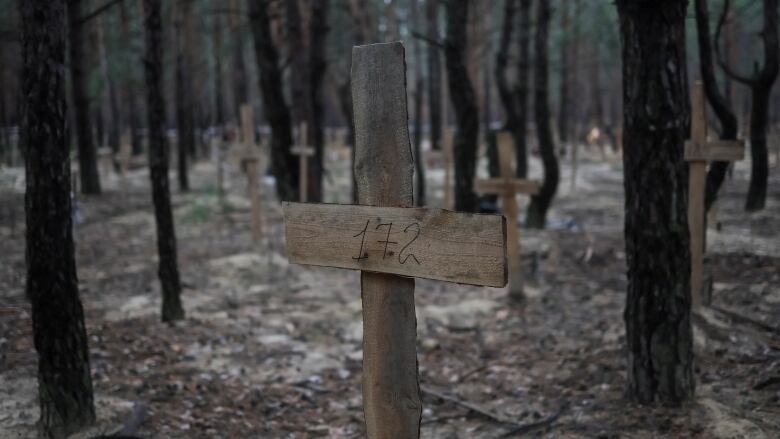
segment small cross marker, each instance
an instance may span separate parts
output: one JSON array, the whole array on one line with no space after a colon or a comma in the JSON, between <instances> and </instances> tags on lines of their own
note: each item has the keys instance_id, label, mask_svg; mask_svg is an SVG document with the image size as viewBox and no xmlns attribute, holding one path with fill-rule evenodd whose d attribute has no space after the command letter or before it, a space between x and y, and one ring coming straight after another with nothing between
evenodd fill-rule
<instances>
[{"instance_id":1,"label":"small cross marker","mask_svg":"<svg viewBox=\"0 0 780 439\"><path fill-rule=\"evenodd\" d=\"M539 182L534 180L518 179L513 177L512 165L513 157L511 132L498 132L498 152L500 167L500 178L485 179L475 180L475 191L484 194L494 194L502 196L502 210L507 219L507 229L510 297L521 299L523 295L523 279L520 258L520 252L519 233L517 223L518 209L516 199L517 193L528 194L536 194L540 186Z\"/></svg>"},{"instance_id":2,"label":"small cross marker","mask_svg":"<svg viewBox=\"0 0 780 439\"><path fill-rule=\"evenodd\" d=\"M408 128L405 82L404 48L400 42L355 47L353 51L352 88L356 145L354 167L359 205L284 203L287 250L289 262L361 270L361 289L364 325L363 350L363 400L368 439L418 438L422 407L417 371L416 342L416 321L414 305L414 278L419 277L478 285L502 286L506 285L506 223L502 216L452 212L439 209L413 208L413 163Z\"/></svg>"},{"instance_id":3,"label":"small cross marker","mask_svg":"<svg viewBox=\"0 0 780 439\"><path fill-rule=\"evenodd\" d=\"M684 159L689 162L689 195L688 218L690 234L691 268L691 293L693 306L698 308L701 304L701 295L703 283L704 224L704 202L706 166L708 161L736 161L744 159L744 142L725 140L707 141L704 88L702 81L696 81L691 92L691 140L685 142Z\"/></svg>"},{"instance_id":4,"label":"small cross marker","mask_svg":"<svg viewBox=\"0 0 780 439\"><path fill-rule=\"evenodd\" d=\"M308 168L308 157L315 155L315 149L307 145L307 126L305 122L302 122L299 129L299 144L291 148L291 152L299 157L299 197L301 202L307 202Z\"/></svg>"},{"instance_id":5,"label":"small cross marker","mask_svg":"<svg viewBox=\"0 0 780 439\"><path fill-rule=\"evenodd\" d=\"M262 235L262 219L260 209L260 201L258 191L258 165L260 161L260 155L255 146L255 128L252 107L248 104L243 104L240 109L241 122L243 141L244 145L241 157L241 161L245 168L247 173L248 185L248 193L251 205L252 237L254 242L258 242Z\"/></svg>"}]
</instances>

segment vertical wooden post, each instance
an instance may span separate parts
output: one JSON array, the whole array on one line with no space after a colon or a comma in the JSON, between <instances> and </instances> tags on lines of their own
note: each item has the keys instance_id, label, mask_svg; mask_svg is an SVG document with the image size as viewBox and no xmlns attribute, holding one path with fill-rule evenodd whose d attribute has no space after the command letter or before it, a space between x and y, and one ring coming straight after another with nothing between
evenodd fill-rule
<instances>
[{"instance_id":1,"label":"vertical wooden post","mask_svg":"<svg viewBox=\"0 0 780 439\"><path fill-rule=\"evenodd\" d=\"M304 153L299 156L299 186L300 202L307 202L308 167L308 158ZM299 143L301 147L306 148L307 146L307 126L306 122L301 122L299 130Z\"/></svg>"},{"instance_id":2,"label":"vertical wooden post","mask_svg":"<svg viewBox=\"0 0 780 439\"><path fill-rule=\"evenodd\" d=\"M454 129L447 125L444 130L443 151L444 183L443 181L444 191L444 201L443 208L448 209L452 209L452 193L451 172L453 152L454 136Z\"/></svg>"},{"instance_id":3,"label":"vertical wooden post","mask_svg":"<svg viewBox=\"0 0 780 439\"><path fill-rule=\"evenodd\" d=\"M516 192L507 190L502 193L502 210L507 222L507 250L509 274L509 296L515 298L523 298L523 278L520 257L520 246L518 229L517 225L518 209L516 198ZM513 156L513 140L511 132L503 131L498 134L498 149L500 168L500 175L509 185L514 177L512 166Z\"/></svg>"},{"instance_id":4,"label":"vertical wooden post","mask_svg":"<svg viewBox=\"0 0 780 439\"><path fill-rule=\"evenodd\" d=\"M691 291L693 307L699 307L701 303L701 292L703 284L703 251L704 229L703 225L704 213L704 197L706 166L706 160L691 160L689 165L688 219L690 235L691 269ZM696 144L704 145L707 141L706 134L705 100L702 82L697 81L692 89L691 96L691 141Z\"/></svg>"},{"instance_id":5,"label":"vertical wooden post","mask_svg":"<svg viewBox=\"0 0 780 439\"><path fill-rule=\"evenodd\" d=\"M577 137L575 136L572 142L572 171L570 185L570 192L574 192L576 187L577 176L578 168L578 152L579 142Z\"/></svg>"},{"instance_id":6,"label":"vertical wooden post","mask_svg":"<svg viewBox=\"0 0 780 439\"><path fill-rule=\"evenodd\" d=\"M405 81L404 47L400 42L353 47L352 84L353 109L356 146L354 168L357 185L358 202L365 205L409 207L413 205L413 162L408 128ZM363 401L368 438L374 439L418 438L422 407L419 390L416 350L416 320L414 300L414 279L393 275L361 272L364 327Z\"/></svg>"},{"instance_id":7,"label":"vertical wooden post","mask_svg":"<svg viewBox=\"0 0 780 439\"><path fill-rule=\"evenodd\" d=\"M251 229L254 242L258 242L262 235L262 221L260 211L260 203L258 191L258 174L257 170L258 164L257 151L255 151L255 133L252 107L248 104L243 104L240 109L243 134L243 139L246 151L243 161L246 167L248 183L248 193L251 204Z\"/></svg>"}]
</instances>

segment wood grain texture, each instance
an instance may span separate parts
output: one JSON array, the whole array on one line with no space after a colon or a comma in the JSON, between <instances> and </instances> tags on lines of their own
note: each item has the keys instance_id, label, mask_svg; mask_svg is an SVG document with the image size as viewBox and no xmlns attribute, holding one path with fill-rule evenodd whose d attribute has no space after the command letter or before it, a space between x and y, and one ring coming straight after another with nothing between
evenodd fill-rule
<instances>
[{"instance_id":1,"label":"wood grain texture","mask_svg":"<svg viewBox=\"0 0 780 439\"><path fill-rule=\"evenodd\" d=\"M524 284L520 254L519 230L517 225L518 209L515 192L502 192L502 209L504 214L509 222L507 230L507 251L509 266L509 274L510 278L509 287L509 296L517 300L522 300L523 296L523 286ZM501 177L506 181L510 181L514 174L512 170L512 160L513 156L512 151L513 140L510 132L501 132L498 136L498 147L500 171Z\"/></svg>"},{"instance_id":2,"label":"wood grain texture","mask_svg":"<svg viewBox=\"0 0 780 439\"><path fill-rule=\"evenodd\" d=\"M697 161L689 163L689 195L688 218L690 234L691 268L691 283L692 305L697 308L701 303L701 294L703 283L703 263L704 241L704 196L706 168L706 163L702 161Z\"/></svg>"},{"instance_id":3,"label":"wood grain texture","mask_svg":"<svg viewBox=\"0 0 780 439\"><path fill-rule=\"evenodd\" d=\"M414 167L408 130L404 49L401 42L353 47L351 76L355 140L354 172L358 202L365 205L408 207L413 205L413 173ZM369 439L419 438L422 405L419 387L416 351L416 320L414 298L414 280L398 276L363 272L361 276L361 293L363 301L364 334L363 343L363 401L367 435Z\"/></svg>"},{"instance_id":4,"label":"wood grain texture","mask_svg":"<svg viewBox=\"0 0 780 439\"><path fill-rule=\"evenodd\" d=\"M352 205L283 203L288 257L291 263L334 267L394 274L468 284L501 287L506 285L506 223L502 216L454 212L440 209L416 208L388 208Z\"/></svg>"},{"instance_id":5,"label":"wood grain texture","mask_svg":"<svg viewBox=\"0 0 780 439\"><path fill-rule=\"evenodd\" d=\"M491 179L481 179L475 181L475 192L483 194L502 194L506 192L510 192L518 194L534 194L538 193L541 184L535 180L516 179L508 180L501 178L493 178Z\"/></svg>"},{"instance_id":6,"label":"wood grain texture","mask_svg":"<svg viewBox=\"0 0 780 439\"><path fill-rule=\"evenodd\" d=\"M715 140L703 143L690 141L685 141L685 161L704 161L708 162L715 161L740 161L744 159L745 153L745 146L743 141L721 140Z\"/></svg>"},{"instance_id":7,"label":"wood grain texture","mask_svg":"<svg viewBox=\"0 0 780 439\"><path fill-rule=\"evenodd\" d=\"M688 212L688 221L690 236L691 270L691 301L693 307L699 307L701 303L701 291L703 283L703 256L704 230L703 226L704 216L704 198L706 167L706 160L696 160L689 163ZM698 147L695 155L702 155L706 150L707 143L706 134L706 122L704 90L701 81L696 81L691 91L691 141L685 144L685 158L688 159L689 145L693 145Z\"/></svg>"}]
</instances>

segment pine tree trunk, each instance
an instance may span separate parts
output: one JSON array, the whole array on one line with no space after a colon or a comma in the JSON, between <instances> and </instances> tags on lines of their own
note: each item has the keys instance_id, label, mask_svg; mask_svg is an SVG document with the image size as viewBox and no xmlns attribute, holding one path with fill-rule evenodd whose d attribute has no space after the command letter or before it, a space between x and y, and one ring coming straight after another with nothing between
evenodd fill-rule
<instances>
[{"instance_id":1,"label":"pine tree trunk","mask_svg":"<svg viewBox=\"0 0 780 439\"><path fill-rule=\"evenodd\" d=\"M630 0L617 0L623 47L625 232L628 286L624 316L628 351L628 396L638 403L676 405L692 397L694 388L692 344L689 235L687 221L687 194L688 174L683 155L685 139L689 137L690 109L688 95L685 36L686 0L661 0L653 2Z\"/></svg>"},{"instance_id":2,"label":"pine tree trunk","mask_svg":"<svg viewBox=\"0 0 780 439\"><path fill-rule=\"evenodd\" d=\"M190 155L194 149L194 124L191 79L191 66L188 50L190 34L188 30L192 6L189 0L172 4L173 20L175 27L176 69L175 97L176 103L177 136L178 180L180 191L185 192L189 191L188 165Z\"/></svg>"},{"instance_id":3,"label":"pine tree trunk","mask_svg":"<svg viewBox=\"0 0 780 439\"><path fill-rule=\"evenodd\" d=\"M225 122L225 112L223 90L222 42L222 34L221 21L220 17L215 15L213 18L213 26L212 33L214 46L213 53L215 65L214 70L214 124L221 130ZM221 4L221 0L212 0L214 8Z\"/></svg>"},{"instance_id":4,"label":"pine tree trunk","mask_svg":"<svg viewBox=\"0 0 780 439\"><path fill-rule=\"evenodd\" d=\"M277 193L281 201L297 200L298 195L298 168L296 158L291 154L290 149L293 142L290 111L285 101L282 78L278 63L278 54L271 38L270 21L268 12L269 0L258 0L249 2L250 18L258 67L260 74L260 87L264 100L266 117L271 127L272 134L271 149L271 167L276 180Z\"/></svg>"},{"instance_id":5,"label":"pine tree trunk","mask_svg":"<svg viewBox=\"0 0 780 439\"><path fill-rule=\"evenodd\" d=\"M505 114L506 118L504 126L504 130L511 130L516 143L518 142L517 137L520 133L518 129L520 124L518 123L516 98L506 78L506 71L509 56L511 39L515 21L516 0L506 0L503 15L503 22L496 59L495 77L499 95Z\"/></svg>"},{"instance_id":6,"label":"pine tree trunk","mask_svg":"<svg viewBox=\"0 0 780 439\"><path fill-rule=\"evenodd\" d=\"M763 12L764 24L762 34L764 50L764 65L751 82L752 102L750 125L751 177L745 208L749 212L761 210L765 207L767 194L768 178L768 157L767 136L769 121L769 109L772 88L780 70L780 40L778 34L778 0L763 0Z\"/></svg>"},{"instance_id":7,"label":"pine tree trunk","mask_svg":"<svg viewBox=\"0 0 780 439\"><path fill-rule=\"evenodd\" d=\"M172 211L168 172L168 164L169 150L165 133L165 105L163 97L163 66L161 0L144 0L145 56L145 76L147 91L147 108L149 135L149 164L156 223L159 260L158 273L162 288L162 322L169 322L184 318L184 311L180 300L181 286L178 269L175 230Z\"/></svg>"},{"instance_id":8,"label":"pine tree trunk","mask_svg":"<svg viewBox=\"0 0 780 439\"><path fill-rule=\"evenodd\" d=\"M126 130L129 128L132 148L132 154L137 156L143 153L143 140L141 132L141 118L139 105L137 99L137 85L130 77L126 77L122 82L122 89L125 102L127 102L127 111ZM130 19L127 8L124 2L119 3L120 12L122 44L125 53L130 52L130 44L132 37L129 27ZM126 57L125 62L129 61Z\"/></svg>"},{"instance_id":9,"label":"pine tree trunk","mask_svg":"<svg viewBox=\"0 0 780 439\"><path fill-rule=\"evenodd\" d=\"M233 47L233 58L232 79L234 103L233 111L234 113L234 120L239 121L240 107L244 102L248 95L247 79L246 68L244 58L244 33L242 32L239 20L241 16L241 4L240 0L230 0L230 10L234 12L229 15L230 30L233 40L231 43ZM250 5L256 0L250 0Z\"/></svg>"},{"instance_id":10,"label":"pine tree trunk","mask_svg":"<svg viewBox=\"0 0 780 439\"><path fill-rule=\"evenodd\" d=\"M441 61L440 48L433 45L428 45L428 94L430 121L430 126L431 146L433 150L441 150L442 130L442 106L441 101L442 93L441 70L442 72ZM428 38L434 41L439 41L438 12L438 0L426 0L426 17Z\"/></svg>"},{"instance_id":11,"label":"pine tree trunk","mask_svg":"<svg viewBox=\"0 0 780 439\"><path fill-rule=\"evenodd\" d=\"M423 128L423 117L422 113L423 107L424 83L423 74L423 61L422 52L418 38L412 40L414 59L414 93L413 97L414 117L414 146L415 180L415 206L426 206L425 174L421 152L422 148ZM417 29L420 24L418 8L418 2L413 0L410 4L410 9L411 27Z\"/></svg>"},{"instance_id":12,"label":"pine tree trunk","mask_svg":"<svg viewBox=\"0 0 780 439\"><path fill-rule=\"evenodd\" d=\"M531 65L530 60L531 25L531 12L533 0L519 0L520 4L519 13L519 27L518 31L519 55L517 74L518 74L515 94L517 105L517 125L514 133L516 153L516 175L520 178L526 178L528 169L527 154L527 125L529 114L529 85Z\"/></svg>"},{"instance_id":13,"label":"pine tree trunk","mask_svg":"<svg viewBox=\"0 0 780 439\"><path fill-rule=\"evenodd\" d=\"M26 293L32 305L33 338L38 355L38 392L40 408L40 438L61 438L95 422L95 413L83 308L79 299L71 214L69 149L66 131L65 72L65 0L27 0L20 3L22 26L24 121L21 138L27 152L26 169L26 258L27 270Z\"/></svg>"},{"instance_id":14,"label":"pine tree trunk","mask_svg":"<svg viewBox=\"0 0 780 439\"><path fill-rule=\"evenodd\" d=\"M772 83L767 87L756 85L752 86L751 112L750 123L750 137L751 171L749 187L745 207L746 211L751 212L762 210L765 206L767 194L768 178L768 156L767 135L769 120L769 103Z\"/></svg>"},{"instance_id":15,"label":"pine tree trunk","mask_svg":"<svg viewBox=\"0 0 780 439\"><path fill-rule=\"evenodd\" d=\"M68 0L67 12L69 27L69 47L71 79L74 105L75 121L75 129L77 137L81 191L85 194L101 194L101 188L98 169L96 148L93 141L90 123L90 109L87 85L86 59L84 52L84 26L81 20L83 0Z\"/></svg>"},{"instance_id":16,"label":"pine tree trunk","mask_svg":"<svg viewBox=\"0 0 780 439\"><path fill-rule=\"evenodd\" d=\"M119 107L114 80L110 73L109 68L108 56L106 48L107 41L105 35L103 22L105 17L100 16L96 18L97 36L100 60L100 68L104 83L104 92L107 97L110 120L108 132L108 144L114 154L119 153L121 124Z\"/></svg>"},{"instance_id":17,"label":"pine tree trunk","mask_svg":"<svg viewBox=\"0 0 780 439\"><path fill-rule=\"evenodd\" d=\"M449 87L452 103L455 111L457 124L453 148L455 175L455 211L475 212L478 207L477 197L473 190L473 182L476 170L477 150L477 141L479 133L479 125L478 112L474 90L466 66L467 31L468 11L471 2L466 0L447 3L447 34L445 46L446 63Z\"/></svg>"},{"instance_id":18,"label":"pine tree trunk","mask_svg":"<svg viewBox=\"0 0 780 439\"><path fill-rule=\"evenodd\" d=\"M570 18L569 1L565 0L561 2L560 11L560 22L561 40L559 45L560 55L560 80L558 118L558 131L561 151L565 151L569 141L570 125L569 126L570 106L571 98L570 94L571 78L572 73L571 68L571 52L572 39L570 33ZM595 62L592 64L596 65L599 63Z\"/></svg>"},{"instance_id":19,"label":"pine tree trunk","mask_svg":"<svg viewBox=\"0 0 780 439\"><path fill-rule=\"evenodd\" d=\"M310 138L315 149L315 155L309 168L311 172L308 179L309 185L308 192L310 202L323 202L324 147L324 140L323 127L324 121L323 84L327 68L327 50L328 16L329 0L312 0L311 5L309 59L309 77L310 83L308 89L310 96L311 119L310 130L311 134Z\"/></svg>"},{"instance_id":20,"label":"pine tree trunk","mask_svg":"<svg viewBox=\"0 0 780 439\"><path fill-rule=\"evenodd\" d=\"M543 183L538 194L532 196L527 212L526 223L529 228L544 228L548 210L556 193L559 180L559 167L550 123L548 55L549 26L551 18L551 7L548 1L540 1L537 10L537 26L535 44L534 108L536 129L544 171Z\"/></svg>"},{"instance_id":21,"label":"pine tree trunk","mask_svg":"<svg viewBox=\"0 0 780 439\"><path fill-rule=\"evenodd\" d=\"M709 14L706 0L695 0L696 20L700 62L700 70L708 102L715 113L721 125L721 139L728 140L737 140L738 122L734 113L731 109L727 97L720 92L715 74L709 23ZM719 191L724 181L730 162L713 162L710 166L707 176L705 194L705 213L715 203Z\"/></svg>"}]
</instances>

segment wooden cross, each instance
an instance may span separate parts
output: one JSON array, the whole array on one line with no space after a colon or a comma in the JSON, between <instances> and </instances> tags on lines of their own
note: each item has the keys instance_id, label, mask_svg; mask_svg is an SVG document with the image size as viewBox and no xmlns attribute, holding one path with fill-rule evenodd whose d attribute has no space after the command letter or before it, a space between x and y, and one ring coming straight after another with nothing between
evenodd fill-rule
<instances>
[{"instance_id":1,"label":"wooden cross","mask_svg":"<svg viewBox=\"0 0 780 439\"><path fill-rule=\"evenodd\" d=\"M703 283L704 224L704 205L706 166L708 161L738 161L744 158L744 143L740 141L721 140L707 141L707 135L704 88L702 81L696 81L691 92L691 140L685 142L684 158L689 164L688 217L690 236L691 266L691 293L693 306L698 307L701 303L701 294Z\"/></svg>"},{"instance_id":2,"label":"wooden cross","mask_svg":"<svg viewBox=\"0 0 780 439\"><path fill-rule=\"evenodd\" d=\"M111 173L113 165L113 154L110 148L106 147L102 147L97 149L97 153L99 164L100 172L104 177L108 178Z\"/></svg>"},{"instance_id":3,"label":"wooden cross","mask_svg":"<svg viewBox=\"0 0 780 439\"><path fill-rule=\"evenodd\" d=\"M519 234L517 224L518 209L516 199L517 193L530 194L537 194L540 186L539 181L513 178L512 161L514 155L512 150L513 144L511 132L499 132L497 137L498 145L498 155L500 167L500 178L482 179L475 181L475 191L479 193L500 195L502 199L502 210L508 221L507 235L508 243L509 277L510 297L521 299L523 295L523 279L520 258L520 251Z\"/></svg>"},{"instance_id":4,"label":"wooden cross","mask_svg":"<svg viewBox=\"0 0 780 439\"><path fill-rule=\"evenodd\" d=\"M284 203L287 254L291 263L361 270L361 289L364 325L363 348L363 398L367 435L371 439L418 438L422 408L417 373L414 278L419 277L459 283L500 287L506 285L506 222L502 216L453 212L440 209L413 208L413 161L408 130L405 82L404 48L400 42L355 47L353 51L352 88L356 145L354 167L359 205Z\"/></svg>"},{"instance_id":5,"label":"wooden cross","mask_svg":"<svg viewBox=\"0 0 780 439\"><path fill-rule=\"evenodd\" d=\"M299 145L292 147L291 152L299 157L299 197L301 202L307 202L308 169L308 157L312 156L316 153L313 147L307 145L307 126L305 122L302 122L299 129Z\"/></svg>"},{"instance_id":6,"label":"wooden cross","mask_svg":"<svg viewBox=\"0 0 780 439\"><path fill-rule=\"evenodd\" d=\"M259 154L255 146L255 129L252 106L248 104L243 104L240 109L241 122L244 147L241 161L245 168L247 173L248 185L248 193L251 205L251 229L254 242L258 242L262 235L262 220L260 210L260 201L258 191L258 164L260 160Z\"/></svg>"},{"instance_id":7,"label":"wooden cross","mask_svg":"<svg viewBox=\"0 0 780 439\"><path fill-rule=\"evenodd\" d=\"M452 202L452 194L451 173L454 145L454 128L448 126L444 128L443 139L443 146L442 144L443 154L444 181L443 185L444 193L444 200L443 207L446 209L450 209L453 207Z\"/></svg>"}]
</instances>

